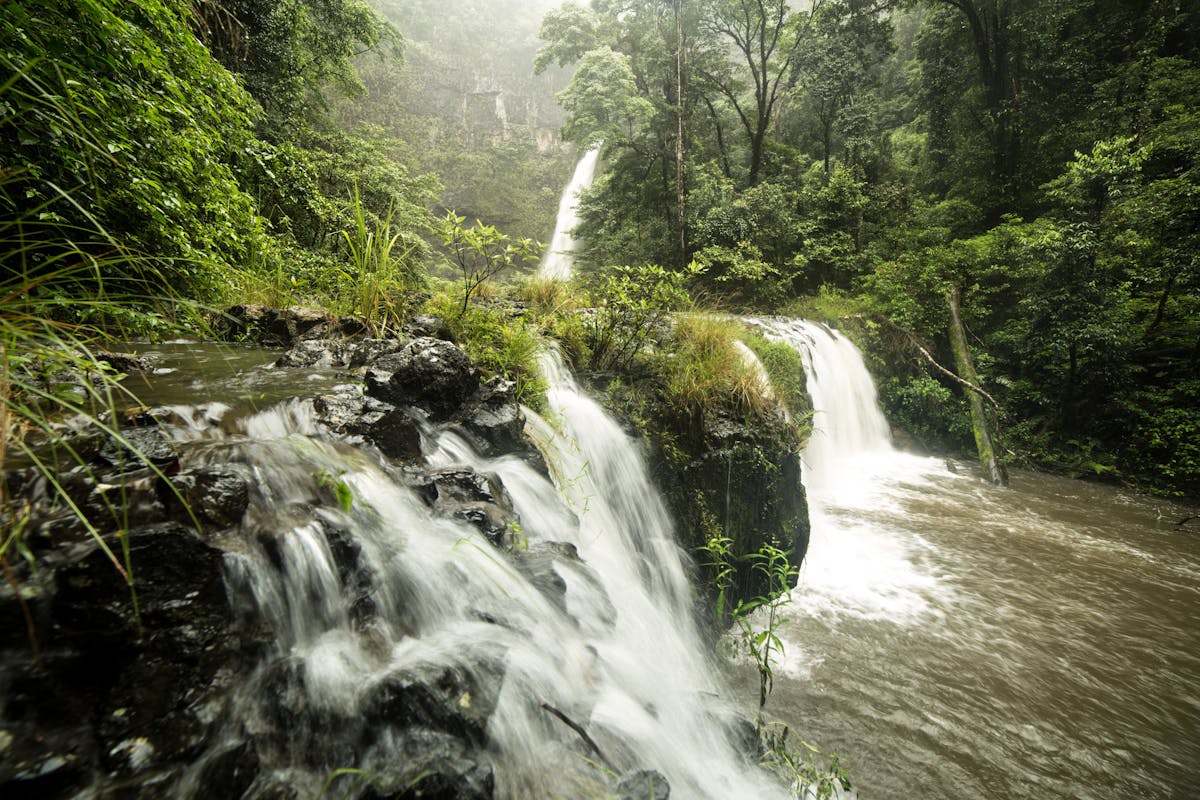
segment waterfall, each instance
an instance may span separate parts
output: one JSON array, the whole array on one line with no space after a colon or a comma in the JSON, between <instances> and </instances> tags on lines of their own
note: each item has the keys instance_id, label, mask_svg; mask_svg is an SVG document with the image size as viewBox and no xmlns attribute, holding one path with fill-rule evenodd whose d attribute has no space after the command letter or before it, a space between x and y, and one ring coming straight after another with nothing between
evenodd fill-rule
<instances>
[{"instance_id":1,"label":"waterfall","mask_svg":"<svg viewBox=\"0 0 1200 800\"><path fill-rule=\"evenodd\" d=\"M803 358L808 390L813 402L812 434L802 454L804 484L808 495L812 532L799 586L794 595L796 608L809 615L856 616L860 618L920 621L931 607L928 600L940 581L925 566L925 555L884 528L861 522L860 510L891 507L891 493L898 482L919 485L931 475L945 473L942 461L901 452L893 449L888 425L879 407L875 385L859 350L839 332L823 324L788 318L756 318L746 320L770 339L791 345ZM790 647L793 658L803 651L803 643Z\"/></svg>"},{"instance_id":2,"label":"waterfall","mask_svg":"<svg viewBox=\"0 0 1200 800\"><path fill-rule=\"evenodd\" d=\"M572 178L563 193L560 201L555 230L549 247L538 270L539 276L556 280L567 280L571 278L573 270L573 253L575 246L573 231L579 222L578 210L579 194L592 184L600 153L600 147L593 147L582 156L577 164Z\"/></svg>"},{"instance_id":3,"label":"waterfall","mask_svg":"<svg viewBox=\"0 0 1200 800\"><path fill-rule=\"evenodd\" d=\"M222 745L199 762L177 794L183 799L205 796L205 765L249 745L260 768L255 797L285 787L315 797L333 770L350 768L370 779L379 796L394 796L433 770L463 798L495 798L611 797L617 777L654 780L649 770L665 775L674 798L763 800L787 794L752 758L744 719L723 700L718 674L692 621L693 599L686 561L635 442L582 391L554 352L542 363L549 386L547 420L529 411L527 429L544 453L553 481L516 456L484 457L454 428L421 427L426 474L472 475L495 495L507 495L520 522L507 546L488 541L467 515L437 514L423 496L421 480L362 451L312 435L319 427L309 401L292 401L246 419L232 435L192 444L194 462L236 470L247 478L253 496L237 542L228 543L226 562L230 592L249 628L270 630L276 641L242 685Z\"/></svg>"},{"instance_id":4,"label":"waterfall","mask_svg":"<svg viewBox=\"0 0 1200 800\"><path fill-rule=\"evenodd\" d=\"M803 320L780 318L750 319L768 338L786 343L800 352L805 366L807 385L813 404L812 434L803 454L805 482L808 489L831 486L848 479L847 473L866 457L892 452L889 427L878 405L875 385L857 348L838 332L824 325Z\"/></svg>"}]
</instances>

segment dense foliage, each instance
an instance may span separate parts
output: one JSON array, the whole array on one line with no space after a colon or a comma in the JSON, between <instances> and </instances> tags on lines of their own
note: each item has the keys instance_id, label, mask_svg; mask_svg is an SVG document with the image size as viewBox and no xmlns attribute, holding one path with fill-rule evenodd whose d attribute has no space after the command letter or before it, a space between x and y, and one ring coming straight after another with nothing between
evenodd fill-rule
<instances>
[{"instance_id":1,"label":"dense foliage","mask_svg":"<svg viewBox=\"0 0 1200 800\"><path fill-rule=\"evenodd\" d=\"M1200 495L1200 239L1200 11L1174 2L987 0L820 0L806 5L740 0L594 0L566 4L544 17L539 65L576 64L575 76L560 98L569 115L563 131L582 144L603 141L606 167L584 207L585 268L640 262L704 269L695 287L729 308L809 308L804 296L837 297L868 319L864 337L889 356L882 397L893 419L930 445L967 448L973 431L964 411L970 394L996 402L1001 414L977 413L974 428L997 425L1007 455L1081 474L1103 474L1160 491ZM967 344L964 363L950 350L955 329ZM978 382L953 379L959 362Z\"/></svg>"},{"instance_id":2,"label":"dense foliage","mask_svg":"<svg viewBox=\"0 0 1200 800\"><path fill-rule=\"evenodd\" d=\"M1200 11L1169 0L819 0L806 4L739 0L593 0L589 3L430 1L265 0L16 0L0 19L0 195L6 233L5 274L67 314L70 301L120 289L126 297L169 289L206 302L255 299L281 304L312 301L365 314L387 329L421 299L428 271L462 272L437 235L436 221L451 210L512 241L545 238L571 159L558 138L605 146L602 173L583 204L581 268L622 280L614 264L673 277L666 283L728 309L856 312L881 364L882 397L893 419L929 446L967 448L979 428L998 424L1001 450L1034 463L1117 478L1160 491L1200 495L1200 114ZM973 393L999 411L965 417ZM541 13L542 51L533 59L535 15ZM614 293L615 309L649 285ZM77 269L117 252L105 270ZM62 266L72 267L69 285L52 280Z\"/></svg>"},{"instance_id":3,"label":"dense foliage","mask_svg":"<svg viewBox=\"0 0 1200 800\"><path fill-rule=\"evenodd\" d=\"M266 290L277 300L321 294L350 302L354 287L341 280L355 257L343 232L388 220L408 246L422 253L430 180L414 180L390 155L388 142L368 130L338 130L325 116L327 91L353 91L358 86L348 59L359 50L398 41L398 34L360 0L220 3L173 0L133 3L107 0L6 3L0 52L6 78L0 86L0 152L4 152L4 212L21 223L24 241L99 239L93 250L116 247L154 263L166 288L208 300ZM36 280L45 268L19 248L5 254L11 270Z\"/></svg>"}]
</instances>

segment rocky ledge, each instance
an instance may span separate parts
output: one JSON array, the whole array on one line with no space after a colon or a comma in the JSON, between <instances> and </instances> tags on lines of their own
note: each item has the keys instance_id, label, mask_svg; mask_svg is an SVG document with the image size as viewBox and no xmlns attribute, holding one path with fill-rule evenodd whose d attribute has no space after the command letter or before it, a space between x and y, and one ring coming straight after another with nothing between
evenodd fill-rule
<instances>
[{"instance_id":1,"label":"rocky ledge","mask_svg":"<svg viewBox=\"0 0 1200 800\"><path fill-rule=\"evenodd\" d=\"M267 564L287 561L278 531L299 523L314 531L333 558L355 628L370 639L380 587L359 543L344 533L326 510L342 502L333 476L300 475L309 487L283 505L268 492L236 436L194 440L143 410L123 421L122 442L94 430L70 434L79 463L50 479L32 469L8 471L4 527L13 534L0 601L0 794L4 798L102 797L107 798L213 797L282 800L313 796L294 775L329 776L384 746L404 751L402 762L373 762L370 781L338 782L337 797L491 800L496 786L486 747L486 726L505 672L504 654L484 647L462 656L470 670L435 664L395 671L362 690L360 701L345 709L314 708L302 688L308 679L303 664L280 651L269 615L250 614L233 575L247 552L263 552ZM590 569L569 544L550 542L515 547L520 523L505 485L492 473L429 464L422 448L432 431L452 429L488 457L514 456L545 473L541 455L524 434L524 418L510 382L484 379L462 350L436 335L443 327L434 319L416 320L404 339L345 338L350 326L297 314L257 312L239 317L258 320L245 336L292 343L274 368L324 367L345 370L349 380L335 391L311 399L320 437L343 446L373 448L392 477L410 487L432 515L472 525L555 606L565 609L563 571L590 577ZM636 771L613 778L615 797L666 797L669 789L658 773ZM612 625L612 612L599 609L586 624ZM338 333L332 338L310 338L315 331Z\"/></svg>"}]
</instances>

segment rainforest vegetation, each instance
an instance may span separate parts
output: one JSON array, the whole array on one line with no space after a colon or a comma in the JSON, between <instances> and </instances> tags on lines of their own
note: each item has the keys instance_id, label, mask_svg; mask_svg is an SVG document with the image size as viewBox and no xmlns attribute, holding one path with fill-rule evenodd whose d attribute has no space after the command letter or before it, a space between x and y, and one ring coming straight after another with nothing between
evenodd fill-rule
<instances>
[{"instance_id":1,"label":"rainforest vegetation","mask_svg":"<svg viewBox=\"0 0 1200 800\"><path fill-rule=\"evenodd\" d=\"M533 239L548 240L559 195L577 152L602 145L601 174L582 205L579 293L600 288L613 266L679 275L699 308L797 314L841 322L874 358L884 404L894 423L934 451L972 450L972 421L1000 437L993 447L1010 461L1118 479L1145 490L1196 497L1200 484L1200 9L1176 0L599 0L562 4L513 0L144 0L14 0L0 18L0 238L4 244L5 376L46 328L81 336L79 322L148 335L187 326L228 302L314 303L388 323L429 303L484 339L497 371L506 371L509 336L479 301L496 281L457 275L455 240L508 247L507 276L519 277L535 265Z\"/></svg>"}]
</instances>

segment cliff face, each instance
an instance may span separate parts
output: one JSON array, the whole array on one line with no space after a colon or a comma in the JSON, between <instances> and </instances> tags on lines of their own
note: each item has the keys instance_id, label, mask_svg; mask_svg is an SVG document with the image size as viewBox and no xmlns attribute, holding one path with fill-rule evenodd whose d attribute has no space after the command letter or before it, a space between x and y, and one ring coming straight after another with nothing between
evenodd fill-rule
<instances>
[{"instance_id":1,"label":"cliff face","mask_svg":"<svg viewBox=\"0 0 1200 800\"><path fill-rule=\"evenodd\" d=\"M729 561L734 570L732 584L726 591L726 607L769 593L769 580L754 568L752 557L768 544L786 552L792 565L799 566L807 550L810 527L806 495L801 481L800 442L798 432L779 408L760 418L750 419L725 412L709 414L682 413L660 397L638 398L617 386L607 392L609 402L647 442L654 479L675 517L681 545L691 553L701 573L701 586L711 595L715 590L717 568L703 550L715 536L729 539Z\"/></svg>"}]
</instances>

